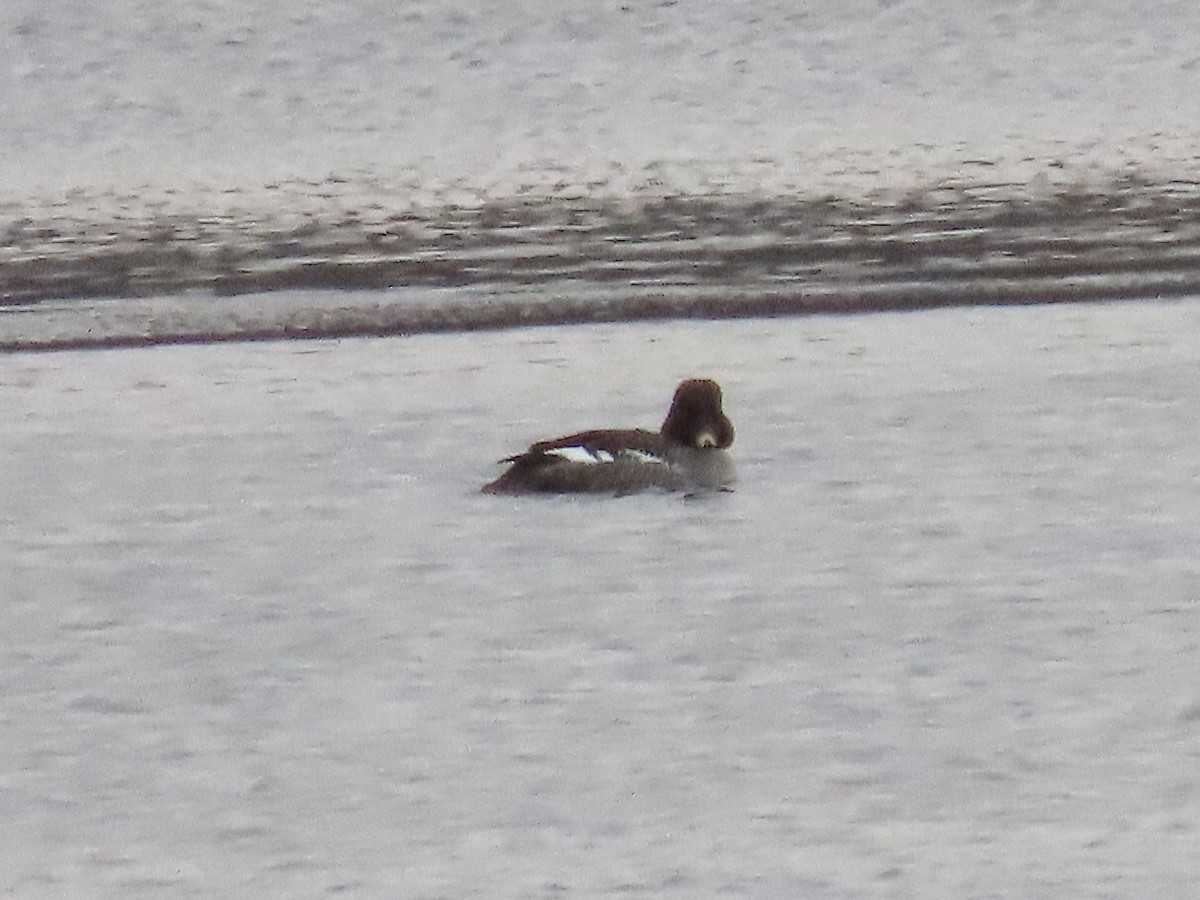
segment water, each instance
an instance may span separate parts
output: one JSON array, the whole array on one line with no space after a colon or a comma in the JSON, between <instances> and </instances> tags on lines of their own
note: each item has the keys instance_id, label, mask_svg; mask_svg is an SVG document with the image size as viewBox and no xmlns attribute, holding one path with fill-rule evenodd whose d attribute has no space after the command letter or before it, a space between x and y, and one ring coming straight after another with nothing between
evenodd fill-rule
<instances>
[{"instance_id":1,"label":"water","mask_svg":"<svg viewBox=\"0 0 1200 900\"><path fill-rule=\"evenodd\" d=\"M1200 694L1195 687L1200 487L1195 381L1200 307L1171 303L537 329L466 335L9 356L0 385L4 612L0 817L8 824L0 885L20 896L668 897L1189 896L1200 856ZM738 431L739 491L700 501L657 495L614 500L498 498L476 494L501 457L535 438L591 425L654 425L680 376L717 376Z\"/></svg>"},{"instance_id":2,"label":"water","mask_svg":"<svg viewBox=\"0 0 1200 900\"><path fill-rule=\"evenodd\" d=\"M1197 447L1200 13L1194 3L1041 2L565 3L187 2L6 0L0 13L0 553L0 890L22 897L1024 897L1192 897L1200 870L1200 692L1195 687L1200 469ZM655 425L680 377L717 377L738 430L739 491L719 498L497 498L478 495L500 458L535 439L598 425ZM1053 302L1082 304L831 317L812 312ZM27 350L196 343L208 346L31 353ZM583 328L513 328L533 322L605 323Z\"/></svg>"},{"instance_id":3,"label":"water","mask_svg":"<svg viewBox=\"0 0 1200 900\"><path fill-rule=\"evenodd\" d=\"M130 0L68 5L12 0L0 12L0 118L0 345L4 350L276 336L403 333L495 323L486 298L444 314L413 315L406 291L432 286L541 287L570 301L581 287L630 287L616 308L556 308L519 292L501 322L629 319L653 292L685 290L669 314L706 309L716 287L722 314L740 315L727 296L781 294L775 312L1074 299L1150 298L1200 294L1196 245L1200 13L1191 2L1157 3L1152 14L1123 2L933 3L921 0L789 3L492 4L268 2L249 10L217 0L162 5ZM295 309L258 294L316 287L380 291L378 316L345 307L337 290ZM228 294L252 294L236 305L207 302Z\"/></svg>"},{"instance_id":4,"label":"water","mask_svg":"<svg viewBox=\"0 0 1200 900\"><path fill-rule=\"evenodd\" d=\"M926 0L820 0L803 5L768 1L569 4L532 0L507 5L266 0L250 9L221 0L166 4L119 0L47 6L37 0L9 0L0 13L0 37L6 48L0 111L9 126L0 141L10 162L2 176L17 199L76 187L104 204L109 189L150 188L125 197L139 205L240 191L260 192L267 184L312 180L308 193L356 193L369 176L424 198L457 191L509 196L562 183L593 192L612 181L620 193L655 179L684 194L706 181L765 192L918 184L966 171L1000 167L1000 172L1150 166L1195 162L1200 10L1187 1L1155 3L1153 14L1127 3L1030 0L1000 7L978 0L948 6ZM225 200L243 206L247 195L234 192Z\"/></svg>"}]
</instances>

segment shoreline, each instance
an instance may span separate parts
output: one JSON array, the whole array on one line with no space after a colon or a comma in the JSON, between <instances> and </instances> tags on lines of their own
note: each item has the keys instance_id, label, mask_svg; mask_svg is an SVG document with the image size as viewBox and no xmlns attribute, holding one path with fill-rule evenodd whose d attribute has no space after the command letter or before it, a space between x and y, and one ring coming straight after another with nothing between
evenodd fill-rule
<instances>
[{"instance_id":1,"label":"shoreline","mask_svg":"<svg viewBox=\"0 0 1200 900\"><path fill-rule=\"evenodd\" d=\"M405 334L620 321L784 316L966 306L1138 300L1200 295L1200 183L1125 177L1091 187L1061 187L1038 194L1027 185L978 183L939 186L871 201L729 194L629 198L519 198L427 209L373 207L291 217L263 212L206 216L163 215L107 221L16 219L0 235L0 352Z\"/></svg>"}]
</instances>

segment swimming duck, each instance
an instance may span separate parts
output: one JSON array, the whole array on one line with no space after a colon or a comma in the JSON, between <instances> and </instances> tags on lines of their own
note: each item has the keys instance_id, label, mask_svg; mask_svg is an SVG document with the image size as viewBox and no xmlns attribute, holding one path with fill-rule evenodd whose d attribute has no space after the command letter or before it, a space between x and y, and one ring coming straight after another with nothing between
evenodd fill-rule
<instances>
[{"instance_id":1,"label":"swimming duck","mask_svg":"<svg viewBox=\"0 0 1200 900\"><path fill-rule=\"evenodd\" d=\"M510 466L501 476L481 489L490 494L561 493L576 492L626 494L652 489L695 492L730 489L736 477L733 462L725 451L734 441L734 427L722 410L722 392L715 380L693 379L680 382L659 432L637 429L596 429L535 443L523 452L502 460Z\"/></svg>"}]
</instances>

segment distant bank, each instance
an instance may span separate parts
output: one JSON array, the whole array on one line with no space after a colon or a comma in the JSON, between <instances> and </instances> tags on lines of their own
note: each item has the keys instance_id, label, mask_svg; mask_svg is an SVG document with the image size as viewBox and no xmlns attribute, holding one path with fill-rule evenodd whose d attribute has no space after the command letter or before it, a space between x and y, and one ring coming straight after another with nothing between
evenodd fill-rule
<instances>
[{"instance_id":1,"label":"distant bank","mask_svg":"<svg viewBox=\"0 0 1200 900\"><path fill-rule=\"evenodd\" d=\"M0 221L0 350L15 351L246 340L343 337L644 319L748 317L986 304L1019 304L1200 296L1200 183L1125 178L1037 191L1018 184L952 183L871 198L715 195L607 197L528 197L422 207L389 206L388 199L319 209L90 217L77 211Z\"/></svg>"}]
</instances>

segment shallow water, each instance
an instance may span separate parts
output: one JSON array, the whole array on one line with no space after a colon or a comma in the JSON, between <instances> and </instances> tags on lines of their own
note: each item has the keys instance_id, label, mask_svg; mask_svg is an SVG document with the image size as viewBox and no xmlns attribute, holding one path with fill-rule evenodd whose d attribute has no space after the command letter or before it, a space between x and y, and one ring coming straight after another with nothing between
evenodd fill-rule
<instances>
[{"instance_id":1,"label":"shallow water","mask_svg":"<svg viewBox=\"0 0 1200 900\"><path fill-rule=\"evenodd\" d=\"M1193 302L618 326L424 337L5 356L1 361L0 575L5 639L0 650L0 818L8 824L0 887L22 897L95 896L664 897L1189 896L1200 870L1200 691L1196 684L1200 453L1195 442L1200 305ZM655 425L681 376L718 377L738 431L739 491L719 498L513 499L477 495L499 457L535 439L592 425Z\"/></svg>"}]
</instances>

